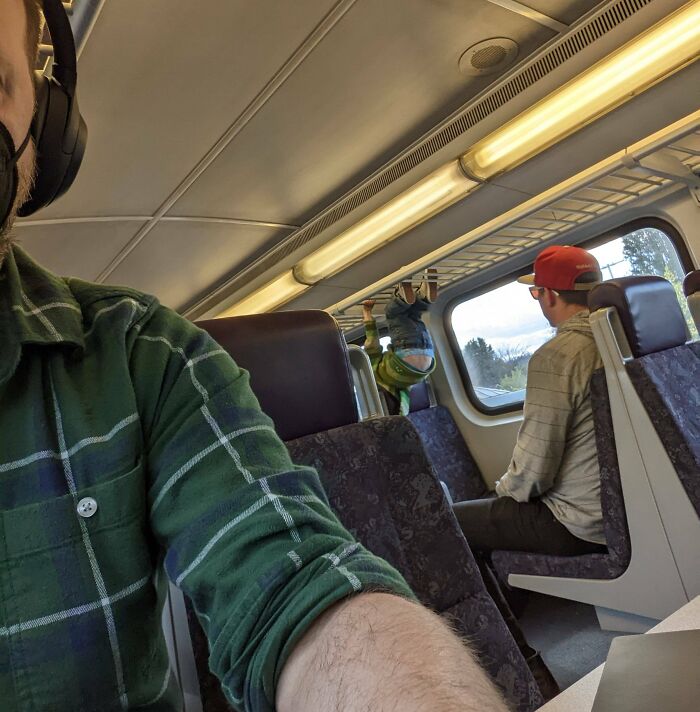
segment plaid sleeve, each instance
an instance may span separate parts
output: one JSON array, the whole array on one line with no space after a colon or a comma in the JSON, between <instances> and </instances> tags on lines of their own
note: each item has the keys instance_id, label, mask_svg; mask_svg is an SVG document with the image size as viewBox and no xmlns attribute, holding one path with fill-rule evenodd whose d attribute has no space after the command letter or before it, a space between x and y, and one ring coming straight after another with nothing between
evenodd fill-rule
<instances>
[{"instance_id":1,"label":"plaid sleeve","mask_svg":"<svg viewBox=\"0 0 700 712\"><path fill-rule=\"evenodd\" d=\"M315 470L294 466L270 419L262 413L248 383L248 376L206 333L162 306L143 319L132 339L130 366L143 422L148 472L148 501L152 531L165 552L165 568L170 579L190 597L211 645L210 666L221 680L225 692L233 705L246 710L273 710L276 684L293 646L321 612L338 600L363 589L391 591L409 597L413 595L397 571L356 543L332 513Z\"/></svg>"}]
</instances>

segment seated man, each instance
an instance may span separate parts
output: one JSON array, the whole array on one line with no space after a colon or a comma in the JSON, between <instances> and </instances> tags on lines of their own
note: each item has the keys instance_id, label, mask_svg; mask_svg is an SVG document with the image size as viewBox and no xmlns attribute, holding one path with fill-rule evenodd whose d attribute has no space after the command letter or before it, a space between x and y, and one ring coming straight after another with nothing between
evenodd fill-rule
<instances>
[{"instance_id":1,"label":"seated man","mask_svg":"<svg viewBox=\"0 0 700 712\"><path fill-rule=\"evenodd\" d=\"M517 280L530 286L531 296L538 301L544 315L557 330L556 336L537 350L530 359L523 419L512 458L507 471L496 484L496 498L456 503L454 510L472 550L484 553L497 549L516 550L557 555L576 555L606 550L601 509L599 470L590 395L590 376L603 365L591 331L587 306L587 292L601 280L599 265L593 255L578 247L552 246L543 250L535 261L534 274Z\"/></svg>"},{"instance_id":2,"label":"seated man","mask_svg":"<svg viewBox=\"0 0 700 712\"><path fill-rule=\"evenodd\" d=\"M428 280L422 283L416 293L411 282L403 282L397 286L393 297L384 307L391 343L387 351L382 351L376 322L372 313L374 300L363 301L363 320L366 336L364 347L370 357L378 386L385 392L387 406L392 414L407 415L410 407L409 388L426 378L436 368L432 339L422 320L422 315L437 297L438 288L435 269L428 271Z\"/></svg>"},{"instance_id":3,"label":"seated man","mask_svg":"<svg viewBox=\"0 0 700 712\"><path fill-rule=\"evenodd\" d=\"M556 335L533 354L529 363L523 420L508 470L496 484L496 497L455 503L454 511L467 540L474 553L486 585L546 697L551 699L558 691L557 684L539 655L528 644L488 564L488 555L495 549L517 550L558 555L574 555L605 551L605 541L600 500L600 480L590 395L590 377L602 364L589 324L587 304L588 291L602 280L598 261L588 251L572 246L552 246L543 250L534 262L534 274L519 278L519 282L530 285L530 292L551 325L557 329Z\"/></svg>"}]
</instances>

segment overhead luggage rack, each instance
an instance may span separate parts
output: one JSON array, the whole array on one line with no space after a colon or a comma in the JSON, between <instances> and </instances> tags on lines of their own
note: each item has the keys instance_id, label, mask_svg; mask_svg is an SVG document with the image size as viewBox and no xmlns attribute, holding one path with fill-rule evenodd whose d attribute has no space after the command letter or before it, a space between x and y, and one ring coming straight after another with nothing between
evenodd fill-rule
<instances>
[{"instance_id":1,"label":"overhead luggage rack","mask_svg":"<svg viewBox=\"0 0 700 712\"><path fill-rule=\"evenodd\" d=\"M675 184L684 184L697 192L700 185L700 112L696 112L667 129L617 154L459 238L328 309L346 332L361 326L362 320L360 304L363 299L374 299L380 307L390 299L396 282L409 279L418 282L425 278L428 266L436 269L442 289L515 256L549 242L556 242L572 231L633 204Z\"/></svg>"},{"instance_id":2,"label":"overhead luggage rack","mask_svg":"<svg viewBox=\"0 0 700 712\"><path fill-rule=\"evenodd\" d=\"M62 3L71 23L75 40L78 57L79 57L85 45L91 30L101 10L105 0L69 0ZM38 71L46 71L52 61L53 51L50 35L46 26L44 26L35 68Z\"/></svg>"}]
</instances>

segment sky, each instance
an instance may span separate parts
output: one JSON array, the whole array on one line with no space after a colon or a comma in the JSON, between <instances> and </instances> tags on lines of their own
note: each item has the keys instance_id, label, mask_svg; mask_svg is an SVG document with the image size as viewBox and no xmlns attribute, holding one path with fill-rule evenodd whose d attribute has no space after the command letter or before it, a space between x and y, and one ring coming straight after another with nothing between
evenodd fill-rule
<instances>
[{"instance_id":1,"label":"sky","mask_svg":"<svg viewBox=\"0 0 700 712\"><path fill-rule=\"evenodd\" d=\"M514 282L463 303L454 309L452 316L452 324L461 348L471 339L481 336L497 351L505 349L523 349L531 353L555 334L542 314L538 303L529 294L527 286ZM604 280L630 273L630 264L624 259L622 239L619 238L591 250L601 265Z\"/></svg>"}]
</instances>

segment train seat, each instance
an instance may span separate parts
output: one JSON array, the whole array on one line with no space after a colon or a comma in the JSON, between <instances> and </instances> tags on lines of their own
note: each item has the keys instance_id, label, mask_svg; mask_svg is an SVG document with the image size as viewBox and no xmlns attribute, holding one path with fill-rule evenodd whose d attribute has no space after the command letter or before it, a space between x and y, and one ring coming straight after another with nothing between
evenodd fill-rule
<instances>
[{"instance_id":1,"label":"train seat","mask_svg":"<svg viewBox=\"0 0 700 712\"><path fill-rule=\"evenodd\" d=\"M239 366L249 372L251 386L264 412L272 419L278 434L282 440L291 440L306 434L330 429L358 421L359 416L345 340L335 321L326 312L319 310L292 311L233 318L201 321L196 324L209 333L234 359Z\"/></svg>"},{"instance_id":2,"label":"train seat","mask_svg":"<svg viewBox=\"0 0 700 712\"><path fill-rule=\"evenodd\" d=\"M687 594L692 597L700 592L700 342L689 342L687 325L672 285L661 277L638 277L614 280L596 289L591 298L602 311L613 308L618 316L621 332L617 336L618 347L623 355L625 375L632 388L628 401L636 413L634 430L643 452L650 485Z\"/></svg>"},{"instance_id":3,"label":"train seat","mask_svg":"<svg viewBox=\"0 0 700 712\"><path fill-rule=\"evenodd\" d=\"M510 585L595 605L601 627L615 630L643 631L687 602L691 591L698 592L696 579L700 575L698 518L632 383L628 368L631 362L651 353L673 350L686 342L686 328L672 286L660 277L631 277L604 283L592 291L589 299L592 329L603 361L621 489L629 536L630 552L628 566L615 578L604 578L599 570L584 578L571 575L542 575L544 568L526 570L526 561L518 559L521 568L516 572L503 565L501 570ZM609 516L611 478L606 464L601 462L602 500ZM603 431L599 404L595 413L597 439ZM606 458L604 442L599 455Z\"/></svg>"},{"instance_id":4,"label":"train seat","mask_svg":"<svg viewBox=\"0 0 700 712\"><path fill-rule=\"evenodd\" d=\"M433 403L428 380L411 388L411 408L408 417L418 432L426 454L438 477L447 489L452 500L457 501L480 498L488 492L480 471L450 411L446 407Z\"/></svg>"},{"instance_id":5,"label":"train seat","mask_svg":"<svg viewBox=\"0 0 700 712\"><path fill-rule=\"evenodd\" d=\"M507 581L510 574L533 574L543 576L556 576L586 579L614 579L622 575L629 565L631 554L631 547L610 408L604 370L600 369L594 373L591 383L591 393L601 485L601 504L608 551L604 553L589 554L578 556L554 556L512 551L495 551L492 555L493 565L502 580Z\"/></svg>"},{"instance_id":6,"label":"train seat","mask_svg":"<svg viewBox=\"0 0 700 712\"><path fill-rule=\"evenodd\" d=\"M683 288L692 317L699 331L700 329L700 270L694 270L687 274L683 283Z\"/></svg>"},{"instance_id":7,"label":"train seat","mask_svg":"<svg viewBox=\"0 0 700 712\"><path fill-rule=\"evenodd\" d=\"M514 709L524 712L536 709L542 702L540 693L498 610L487 593L471 553L421 445L418 433L406 417L383 417L359 421L346 346L336 322L324 312L283 312L199 323L250 373L252 386L297 463L316 467L332 507L346 527L365 545L399 569L424 604L449 618L452 624L475 645L488 672L505 693ZM207 669L208 646L191 610L190 621L204 709L224 709L218 685Z\"/></svg>"}]
</instances>

